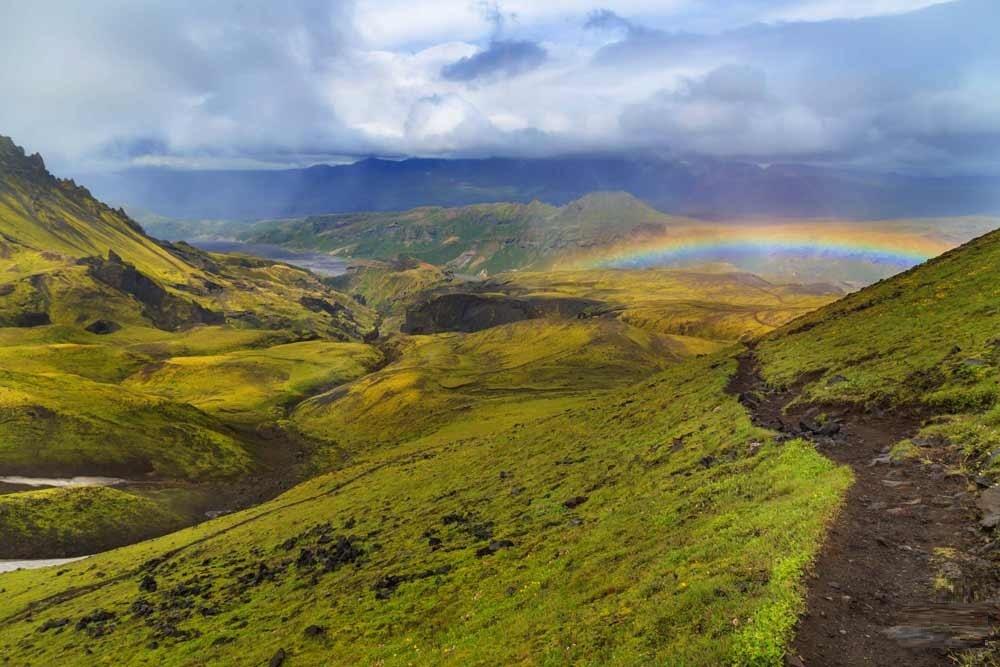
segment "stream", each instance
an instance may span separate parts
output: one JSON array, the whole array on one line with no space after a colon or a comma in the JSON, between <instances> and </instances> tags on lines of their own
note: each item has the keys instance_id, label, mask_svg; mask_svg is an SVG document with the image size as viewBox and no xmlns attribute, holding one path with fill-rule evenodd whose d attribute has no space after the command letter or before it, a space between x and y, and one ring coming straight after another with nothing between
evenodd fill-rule
<instances>
[{"instance_id":1,"label":"stream","mask_svg":"<svg viewBox=\"0 0 1000 667\"><path fill-rule=\"evenodd\" d=\"M25 569L36 569L66 564L78 561L88 557L86 556L80 557L56 559L9 560L0 560L0 574Z\"/></svg>"},{"instance_id":2,"label":"stream","mask_svg":"<svg viewBox=\"0 0 1000 667\"><path fill-rule=\"evenodd\" d=\"M279 261L304 268L323 276L337 276L345 273L347 269L347 263L344 259L317 252L299 252L275 245L242 243L238 241L208 240L194 240L190 242L200 249L211 252L247 254L271 260Z\"/></svg>"},{"instance_id":3,"label":"stream","mask_svg":"<svg viewBox=\"0 0 1000 667\"><path fill-rule=\"evenodd\" d=\"M33 487L60 487L58 488L101 486L114 486L126 483L128 480L117 478L94 476L77 476L69 478L50 478L15 476L0 476L0 484Z\"/></svg>"}]
</instances>

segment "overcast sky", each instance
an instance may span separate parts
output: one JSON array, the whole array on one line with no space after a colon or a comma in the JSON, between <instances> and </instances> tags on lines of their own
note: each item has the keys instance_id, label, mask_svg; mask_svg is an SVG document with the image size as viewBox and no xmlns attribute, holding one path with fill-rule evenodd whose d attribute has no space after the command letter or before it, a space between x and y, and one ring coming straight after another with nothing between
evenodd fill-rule
<instances>
[{"instance_id":1,"label":"overcast sky","mask_svg":"<svg viewBox=\"0 0 1000 667\"><path fill-rule=\"evenodd\" d=\"M652 151L742 158L759 162L794 161L932 171L995 171L1000 151L1000 3L995 0L639 0L502 0L288 0L0 0L5 39L0 42L0 130L71 174L145 164L185 168L291 166L351 160L364 155L470 156Z\"/></svg>"}]
</instances>

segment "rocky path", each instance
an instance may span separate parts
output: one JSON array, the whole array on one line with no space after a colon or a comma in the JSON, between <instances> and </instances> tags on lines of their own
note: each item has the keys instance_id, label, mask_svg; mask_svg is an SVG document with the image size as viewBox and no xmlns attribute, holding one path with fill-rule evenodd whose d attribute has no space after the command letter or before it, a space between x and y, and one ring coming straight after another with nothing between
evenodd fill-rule
<instances>
[{"instance_id":1,"label":"rocky path","mask_svg":"<svg viewBox=\"0 0 1000 667\"><path fill-rule=\"evenodd\" d=\"M889 455L890 446L917 433L919 422L914 416L878 416L846 411L825 413L833 419L817 419L818 410L785 409L798 391L768 392L757 371L752 350L743 356L729 390L740 397L758 425L778 431L784 437L808 437L824 455L853 469L856 480L847 495L845 505L829 531L808 584L807 611L801 619L787 664L802 667L885 665L912 667L954 664L949 656L957 648L979 645L1000 622L994 615L1000 607L975 602L996 592L995 567L988 559L991 542L984 539L976 526L977 516L965 476L950 473L955 453L941 443L919 440L918 458L895 463Z\"/></svg>"}]
</instances>

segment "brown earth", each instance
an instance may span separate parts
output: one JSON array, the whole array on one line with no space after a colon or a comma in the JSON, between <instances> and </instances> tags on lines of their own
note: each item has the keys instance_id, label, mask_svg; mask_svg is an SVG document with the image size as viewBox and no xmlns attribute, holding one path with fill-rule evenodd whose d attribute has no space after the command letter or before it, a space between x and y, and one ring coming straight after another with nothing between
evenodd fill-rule
<instances>
[{"instance_id":1,"label":"brown earth","mask_svg":"<svg viewBox=\"0 0 1000 667\"><path fill-rule=\"evenodd\" d=\"M888 455L890 446L917 433L922 417L916 413L870 414L845 407L789 406L808 378L785 392L770 391L760 377L752 349L740 358L739 368L728 389L739 396L757 425L778 431L781 438L805 437L826 457L852 468L855 478L808 579L807 605L786 661L788 665L811 667L881 665L916 667L953 664L954 650L982 645L999 623L1000 605L981 601L997 592L997 568L990 559L994 545L976 526L975 495L965 477L954 472L958 455L947 443L918 440L920 458L896 463Z\"/></svg>"}]
</instances>

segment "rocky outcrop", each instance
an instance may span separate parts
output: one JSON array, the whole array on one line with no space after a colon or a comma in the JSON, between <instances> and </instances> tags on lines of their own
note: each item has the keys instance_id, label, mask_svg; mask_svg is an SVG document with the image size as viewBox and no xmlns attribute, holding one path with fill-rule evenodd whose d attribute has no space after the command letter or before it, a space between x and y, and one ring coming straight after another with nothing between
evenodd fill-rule
<instances>
[{"instance_id":1,"label":"rocky outcrop","mask_svg":"<svg viewBox=\"0 0 1000 667\"><path fill-rule=\"evenodd\" d=\"M131 296L141 304L143 313L156 327L166 330L176 330L197 324L222 324L225 320L223 313L211 311L196 303L171 294L156 281L146 276L111 250L107 259L97 258L85 258L80 261L87 266L89 274L96 280Z\"/></svg>"}]
</instances>

